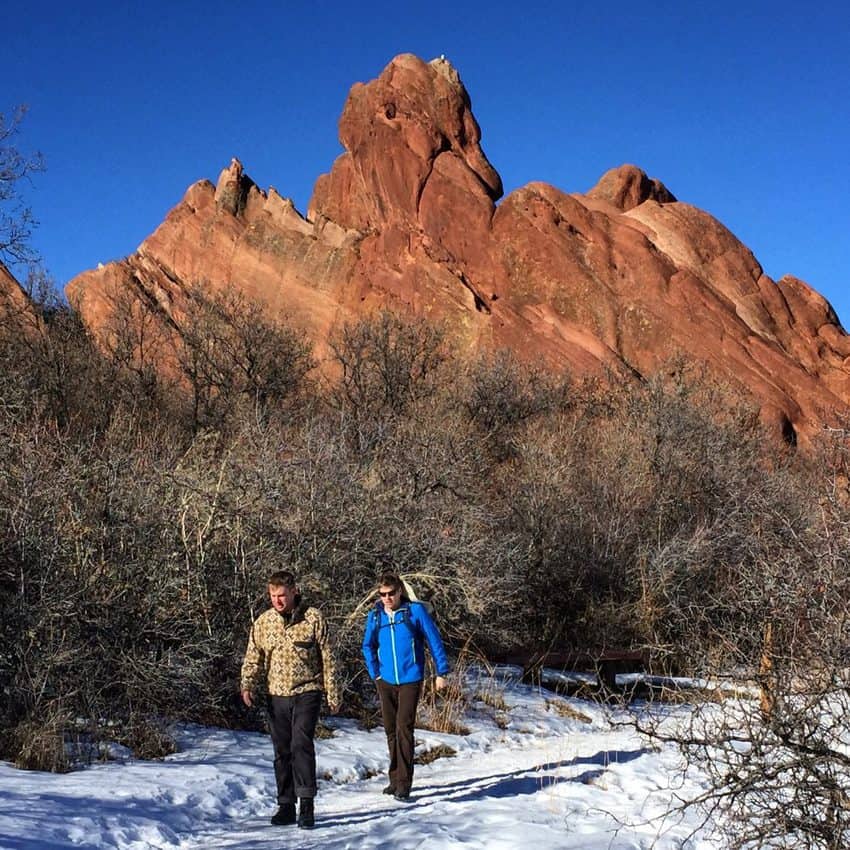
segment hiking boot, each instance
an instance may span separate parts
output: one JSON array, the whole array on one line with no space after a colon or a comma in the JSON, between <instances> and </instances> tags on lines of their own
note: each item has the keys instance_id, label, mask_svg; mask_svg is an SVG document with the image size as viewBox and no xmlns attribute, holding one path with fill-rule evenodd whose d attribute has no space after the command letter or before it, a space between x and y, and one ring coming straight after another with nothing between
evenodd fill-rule
<instances>
[{"instance_id":1,"label":"hiking boot","mask_svg":"<svg viewBox=\"0 0 850 850\"><path fill-rule=\"evenodd\" d=\"M294 803L280 804L278 811L271 817L271 824L277 826L296 824L296 808Z\"/></svg>"},{"instance_id":2,"label":"hiking boot","mask_svg":"<svg viewBox=\"0 0 850 850\"><path fill-rule=\"evenodd\" d=\"M409 801L410 797L410 793L409 789L396 789L393 793L394 799L401 802L405 802Z\"/></svg>"},{"instance_id":3,"label":"hiking boot","mask_svg":"<svg viewBox=\"0 0 850 850\"><path fill-rule=\"evenodd\" d=\"M314 828L314 802L313 798L300 798L299 805L299 810L297 822L298 827L303 828Z\"/></svg>"},{"instance_id":4,"label":"hiking boot","mask_svg":"<svg viewBox=\"0 0 850 850\"><path fill-rule=\"evenodd\" d=\"M389 784L383 789L382 793L386 795L395 795L395 787L393 784Z\"/></svg>"}]
</instances>

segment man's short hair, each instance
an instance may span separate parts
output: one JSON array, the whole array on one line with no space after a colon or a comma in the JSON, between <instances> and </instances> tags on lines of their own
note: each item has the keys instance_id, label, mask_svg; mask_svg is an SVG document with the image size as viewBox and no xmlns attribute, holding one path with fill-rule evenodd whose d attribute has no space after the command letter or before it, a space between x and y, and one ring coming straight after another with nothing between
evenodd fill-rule
<instances>
[{"instance_id":1,"label":"man's short hair","mask_svg":"<svg viewBox=\"0 0 850 850\"><path fill-rule=\"evenodd\" d=\"M379 587L389 587L393 590L404 590L403 584L398 574L390 571L385 571L380 576L378 582Z\"/></svg>"},{"instance_id":2,"label":"man's short hair","mask_svg":"<svg viewBox=\"0 0 850 850\"><path fill-rule=\"evenodd\" d=\"M283 587L292 588L296 587L296 580L294 574L290 571L276 571L268 577L267 584L271 587Z\"/></svg>"}]
</instances>

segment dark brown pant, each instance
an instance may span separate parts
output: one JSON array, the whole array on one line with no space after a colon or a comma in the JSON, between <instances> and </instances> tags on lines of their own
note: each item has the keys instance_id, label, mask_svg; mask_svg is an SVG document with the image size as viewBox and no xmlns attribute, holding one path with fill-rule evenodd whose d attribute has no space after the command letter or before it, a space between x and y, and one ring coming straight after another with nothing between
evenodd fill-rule
<instances>
[{"instance_id":1,"label":"dark brown pant","mask_svg":"<svg viewBox=\"0 0 850 850\"><path fill-rule=\"evenodd\" d=\"M315 797L316 793L316 765L314 736L321 705L322 694L316 690L289 697L271 696L268 704L269 724L275 755L274 765L279 805L294 803L297 798Z\"/></svg>"},{"instance_id":2,"label":"dark brown pant","mask_svg":"<svg viewBox=\"0 0 850 850\"><path fill-rule=\"evenodd\" d=\"M376 682L381 704L382 717L387 739L390 760L389 771L389 782L399 794L409 792L412 782L414 766L414 732L416 712L421 690L421 682L398 685L392 685L380 679Z\"/></svg>"}]
</instances>

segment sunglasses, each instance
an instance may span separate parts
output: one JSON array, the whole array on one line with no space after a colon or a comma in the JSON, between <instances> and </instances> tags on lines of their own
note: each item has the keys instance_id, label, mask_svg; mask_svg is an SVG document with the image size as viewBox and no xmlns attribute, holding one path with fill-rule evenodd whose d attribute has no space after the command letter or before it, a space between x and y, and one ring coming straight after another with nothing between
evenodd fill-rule
<instances>
[{"instance_id":1,"label":"sunglasses","mask_svg":"<svg viewBox=\"0 0 850 850\"><path fill-rule=\"evenodd\" d=\"M379 591L378 595L383 598L387 598L392 597L398 594L398 590L385 591L387 592Z\"/></svg>"}]
</instances>

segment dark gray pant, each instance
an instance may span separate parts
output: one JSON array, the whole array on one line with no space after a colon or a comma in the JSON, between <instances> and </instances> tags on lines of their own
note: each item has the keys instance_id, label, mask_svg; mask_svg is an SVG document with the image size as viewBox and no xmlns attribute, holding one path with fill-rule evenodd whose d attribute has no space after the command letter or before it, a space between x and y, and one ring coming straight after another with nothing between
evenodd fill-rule
<instances>
[{"instance_id":1,"label":"dark gray pant","mask_svg":"<svg viewBox=\"0 0 850 850\"><path fill-rule=\"evenodd\" d=\"M316 765L314 741L315 728L318 720L322 696L318 690L289 697L271 696L268 704L269 724L275 754L274 767L279 805L295 803L297 798L316 797Z\"/></svg>"},{"instance_id":2,"label":"dark gray pant","mask_svg":"<svg viewBox=\"0 0 850 850\"><path fill-rule=\"evenodd\" d=\"M383 723L386 734L390 759L389 772L389 782L398 792L405 793L409 792L412 782L414 766L414 733L416 712L421 689L421 682L393 685L379 679L376 684L380 698Z\"/></svg>"}]
</instances>

